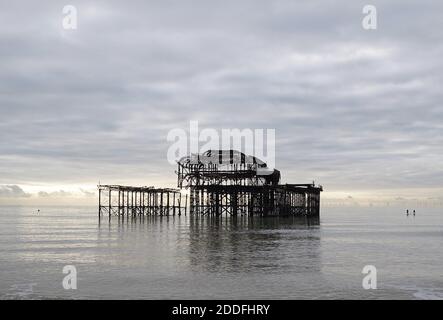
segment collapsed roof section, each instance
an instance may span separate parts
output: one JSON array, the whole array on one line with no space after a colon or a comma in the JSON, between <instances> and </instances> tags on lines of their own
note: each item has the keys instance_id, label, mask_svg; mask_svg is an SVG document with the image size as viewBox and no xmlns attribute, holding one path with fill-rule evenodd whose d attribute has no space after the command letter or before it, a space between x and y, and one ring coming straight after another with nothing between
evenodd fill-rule
<instances>
[{"instance_id":1,"label":"collapsed roof section","mask_svg":"<svg viewBox=\"0 0 443 320\"><path fill-rule=\"evenodd\" d=\"M261 168L267 167L267 164L261 160L253 156L247 155L243 153L236 150L208 150L200 154L191 154L191 156L187 156L182 158L178 162L183 165L193 165L191 164L200 165L219 165L240 164L260 167Z\"/></svg>"},{"instance_id":2,"label":"collapsed roof section","mask_svg":"<svg viewBox=\"0 0 443 320\"><path fill-rule=\"evenodd\" d=\"M245 154L236 150L208 150L201 154L193 154L190 156L184 157L178 161L178 188L186 188L201 185L249 185L253 186L270 185L278 185L280 181L280 171L275 169L268 168L266 163L259 158Z\"/></svg>"}]
</instances>

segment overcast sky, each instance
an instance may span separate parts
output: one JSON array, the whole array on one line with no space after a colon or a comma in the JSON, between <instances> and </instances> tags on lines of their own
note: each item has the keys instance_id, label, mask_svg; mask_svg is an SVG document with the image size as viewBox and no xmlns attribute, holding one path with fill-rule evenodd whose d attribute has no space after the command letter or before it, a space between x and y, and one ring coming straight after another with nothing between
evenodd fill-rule
<instances>
[{"instance_id":1,"label":"overcast sky","mask_svg":"<svg viewBox=\"0 0 443 320\"><path fill-rule=\"evenodd\" d=\"M282 171L283 182L304 183L314 180L325 186L324 196L362 197L402 199L406 197L437 198L442 196L443 166L443 3L436 1L293 1L207 1L70 1L78 10L78 30L63 30L62 25L64 3L59 1L2 1L0 16L0 203L39 201L72 196L95 200L94 187L98 182L143 185L176 186L175 168L166 161L168 131L174 128L189 128L189 120L198 120L201 128L276 128L276 167ZM364 16L361 9L367 4L376 5L378 17L378 30L364 30L361 23Z\"/></svg>"}]
</instances>

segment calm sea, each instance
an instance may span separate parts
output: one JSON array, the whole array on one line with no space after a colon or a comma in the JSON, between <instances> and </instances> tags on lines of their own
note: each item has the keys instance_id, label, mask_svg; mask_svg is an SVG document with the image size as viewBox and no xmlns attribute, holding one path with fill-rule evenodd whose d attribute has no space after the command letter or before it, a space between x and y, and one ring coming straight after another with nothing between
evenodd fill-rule
<instances>
[{"instance_id":1,"label":"calm sea","mask_svg":"<svg viewBox=\"0 0 443 320\"><path fill-rule=\"evenodd\" d=\"M37 214L35 207L0 207L0 299L265 299L443 299L443 209L419 209L416 216L406 217L402 208L323 208L320 223L298 219L255 219L222 217L218 219L181 217L149 217L133 219L103 218L99 222L96 208L76 207L40 207L41 212ZM65 290L62 285L64 265L75 265L78 274L77 290ZM377 269L377 290L364 290L362 286L364 265L374 265Z\"/></svg>"}]
</instances>

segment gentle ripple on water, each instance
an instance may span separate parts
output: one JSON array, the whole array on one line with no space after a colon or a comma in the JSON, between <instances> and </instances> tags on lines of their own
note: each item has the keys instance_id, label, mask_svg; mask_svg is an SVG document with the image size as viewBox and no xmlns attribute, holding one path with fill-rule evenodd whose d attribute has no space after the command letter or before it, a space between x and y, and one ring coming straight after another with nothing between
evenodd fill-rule
<instances>
[{"instance_id":1,"label":"gentle ripple on water","mask_svg":"<svg viewBox=\"0 0 443 320\"><path fill-rule=\"evenodd\" d=\"M321 222L290 218L232 218L148 217L133 219L97 219L95 208L83 207L44 207L38 215L32 207L0 207L0 297L6 299L192 299L443 299L443 217L441 209L429 208L420 210L416 217L406 217L399 208L323 208ZM369 264L377 266L378 289L370 291L362 289L362 268ZM64 265L75 265L78 272L78 289L66 291L62 287Z\"/></svg>"}]
</instances>

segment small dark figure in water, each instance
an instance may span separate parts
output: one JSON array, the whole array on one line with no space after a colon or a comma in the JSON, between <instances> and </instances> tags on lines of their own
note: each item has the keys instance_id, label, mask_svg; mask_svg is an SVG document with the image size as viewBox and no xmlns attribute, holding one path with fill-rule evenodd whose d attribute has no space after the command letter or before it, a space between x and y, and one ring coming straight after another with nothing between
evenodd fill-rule
<instances>
[{"instance_id":1,"label":"small dark figure in water","mask_svg":"<svg viewBox=\"0 0 443 320\"><path fill-rule=\"evenodd\" d=\"M413 210L413 216L415 216L416 212L417 211Z\"/></svg>"},{"instance_id":2,"label":"small dark figure in water","mask_svg":"<svg viewBox=\"0 0 443 320\"><path fill-rule=\"evenodd\" d=\"M407 208L406 212L406 215L409 216L409 210Z\"/></svg>"},{"instance_id":3,"label":"small dark figure in water","mask_svg":"<svg viewBox=\"0 0 443 320\"><path fill-rule=\"evenodd\" d=\"M37 214L40 213L40 209L38 209L37 212Z\"/></svg>"}]
</instances>

